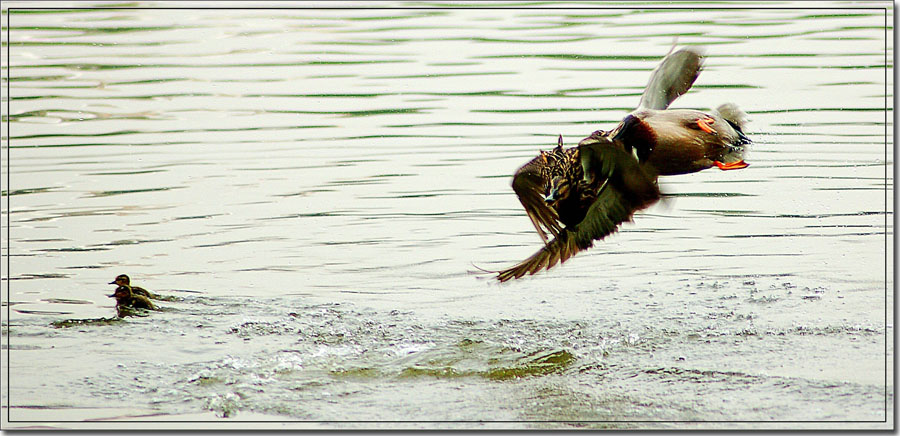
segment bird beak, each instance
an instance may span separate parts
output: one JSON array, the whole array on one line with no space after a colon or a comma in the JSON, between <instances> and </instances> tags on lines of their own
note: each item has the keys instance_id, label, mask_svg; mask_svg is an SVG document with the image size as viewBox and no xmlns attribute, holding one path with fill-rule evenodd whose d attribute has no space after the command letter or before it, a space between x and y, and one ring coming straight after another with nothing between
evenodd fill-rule
<instances>
[{"instance_id":1,"label":"bird beak","mask_svg":"<svg viewBox=\"0 0 900 436\"><path fill-rule=\"evenodd\" d=\"M108 295L109 298L113 298L117 296L114 294L111 295Z\"/></svg>"},{"instance_id":2,"label":"bird beak","mask_svg":"<svg viewBox=\"0 0 900 436\"><path fill-rule=\"evenodd\" d=\"M114 281L110 282L107 284L116 284L116 282Z\"/></svg>"},{"instance_id":3,"label":"bird beak","mask_svg":"<svg viewBox=\"0 0 900 436\"><path fill-rule=\"evenodd\" d=\"M544 198L544 200L548 205L551 204L557 200L557 192L558 191L554 190L547 194Z\"/></svg>"}]
</instances>

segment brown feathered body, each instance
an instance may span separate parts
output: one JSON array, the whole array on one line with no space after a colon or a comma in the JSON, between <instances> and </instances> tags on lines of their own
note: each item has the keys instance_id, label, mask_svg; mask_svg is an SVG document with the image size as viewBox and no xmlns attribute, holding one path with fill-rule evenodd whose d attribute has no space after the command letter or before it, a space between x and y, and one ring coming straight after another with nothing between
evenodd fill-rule
<instances>
[{"instance_id":1,"label":"brown feathered body","mask_svg":"<svg viewBox=\"0 0 900 436\"><path fill-rule=\"evenodd\" d=\"M120 285L116 290L114 294L110 295L110 297L116 298L117 308L122 307L128 307L142 309L148 309L155 310L156 306L145 296L134 294L131 287L126 285Z\"/></svg>"},{"instance_id":2,"label":"brown feathered body","mask_svg":"<svg viewBox=\"0 0 900 436\"><path fill-rule=\"evenodd\" d=\"M709 113L690 109L677 109L661 110L645 109L636 111L628 116L612 132L598 132L617 139L638 151L638 159L647 165L651 166L658 175L677 175L691 173L714 167L717 163L731 163L741 161L747 145L752 142L743 134L744 114L735 105L722 105L715 111ZM591 135L596 136L598 131Z\"/></svg>"},{"instance_id":3,"label":"brown feathered body","mask_svg":"<svg viewBox=\"0 0 900 436\"><path fill-rule=\"evenodd\" d=\"M560 222L566 226L575 226L584 219L587 210L596 198L596 189L584 180L584 174L580 159L580 154L578 148L563 149L562 139L560 135L558 146L550 152L542 152L536 159L525 166L533 165L539 168L544 184L543 188L544 200L556 213Z\"/></svg>"}]
</instances>

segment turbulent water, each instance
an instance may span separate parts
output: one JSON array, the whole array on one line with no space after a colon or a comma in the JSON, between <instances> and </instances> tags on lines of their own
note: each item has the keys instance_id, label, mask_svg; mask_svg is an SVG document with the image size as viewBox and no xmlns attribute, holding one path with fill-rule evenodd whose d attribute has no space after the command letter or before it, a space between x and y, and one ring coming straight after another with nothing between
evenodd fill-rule
<instances>
[{"instance_id":1,"label":"turbulent water","mask_svg":"<svg viewBox=\"0 0 900 436\"><path fill-rule=\"evenodd\" d=\"M891 428L893 424L893 81L893 12L891 3L639 4L477 4L472 9L433 3L252 4L258 9L159 9L169 3L125 3L126 9L81 9L89 3L55 3L65 9L22 9L47 4L5 2L3 21L3 184L3 418L7 428ZM661 178L666 199L623 225L620 232L548 272L500 286L478 270L508 267L540 249L540 241L509 185L512 172L562 135L569 146L598 128L609 129L636 106L650 73L676 40L680 46L705 46L707 64L692 90L672 106L707 109L728 101L737 103L751 116L749 169ZM160 309L117 319L109 280L125 272L140 286L169 297Z\"/></svg>"}]
</instances>

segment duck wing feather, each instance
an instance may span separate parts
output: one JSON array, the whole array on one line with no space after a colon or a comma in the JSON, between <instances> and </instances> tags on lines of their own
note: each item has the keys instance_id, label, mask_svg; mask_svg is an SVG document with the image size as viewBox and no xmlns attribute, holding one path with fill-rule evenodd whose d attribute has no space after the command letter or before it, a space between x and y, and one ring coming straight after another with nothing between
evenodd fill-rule
<instances>
[{"instance_id":1,"label":"duck wing feather","mask_svg":"<svg viewBox=\"0 0 900 436\"><path fill-rule=\"evenodd\" d=\"M555 237L563 230L557 212L545 203L544 196L545 187L549 182L547 178L548 170L551 164L544 152L520 168L514 175L512 185L513 189L540 237L546 245L548 232Z\"/></svg>"},{"instance_id":2,"label":"duck wing feather","mask_svg":"<svg viewBox=\"0 0 900 436\"><path fill-rule=\"evenodd\" d=\"M667 55L653 72L642 95L638 109L649 109L664 110L676 99L688 91L700 73L703 62L702 53L696 49L686 48Z\"/></svg>"}]
</instances>

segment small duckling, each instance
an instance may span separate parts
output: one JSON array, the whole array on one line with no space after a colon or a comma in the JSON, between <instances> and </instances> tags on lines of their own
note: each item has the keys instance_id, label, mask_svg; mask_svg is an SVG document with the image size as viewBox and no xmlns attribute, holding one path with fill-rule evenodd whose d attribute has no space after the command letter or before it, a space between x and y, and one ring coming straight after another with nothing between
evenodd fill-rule
<instances>
[{"instance_id":1,"label":"small duckling","mask_svg":"<svg viewBox=\"0 0 900 436\"><path fill-rule=\"evenodd\" d=\"M152 299L160 299L159 295L155 295L143 288L135 286L130 286L130 280L129 276L125 274L121 274L116 277L114 281L108 284L115 284L118 286L126 286L130 287L134 295L141 296Z\"/></svg>"},{"instance_id":2,"label":"small duckling","mask_svg":"<svg viewBox=\"0 0 900 436\"><path fill-rule=\"evenodd\" d=\"M126 285L120 285L116 290L114 294L108 296L111 298L116 298L117 303L116 305L117 309L124 307L147 309L156 310L157 308L146 296L140 295L135 295L131 287Z\"/></svg>"}]
</instances>

